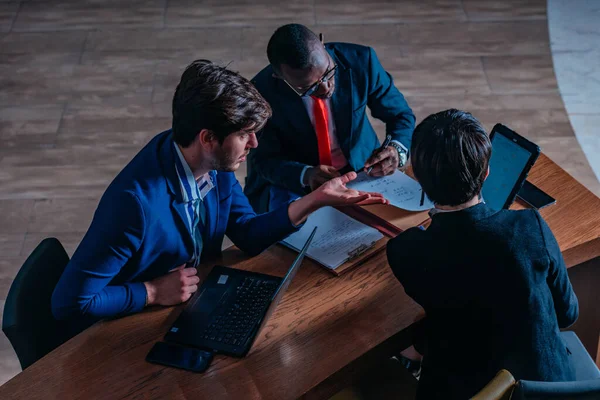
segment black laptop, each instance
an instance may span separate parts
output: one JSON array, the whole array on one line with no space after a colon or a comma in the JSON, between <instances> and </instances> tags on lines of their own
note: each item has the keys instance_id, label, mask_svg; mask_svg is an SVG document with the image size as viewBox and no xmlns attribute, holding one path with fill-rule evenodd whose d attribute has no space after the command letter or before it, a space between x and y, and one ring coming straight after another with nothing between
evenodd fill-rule
<instances>
[{"instance_id":1,"label":"black laptop","mask_svg":"<svg viewBox=\"0 0 600 400\"><path fill-rule=\"evenodd\" d=\"M258 334L280 301L302 262L306 252L316 232L315 228L308 239L284 278L219 266L215 266L199 289L198 293L186 307L165 336L165 340L199 348L210 349L220 353L238 357L242 357L247 354Z\"/></svg>"}]
</instances>

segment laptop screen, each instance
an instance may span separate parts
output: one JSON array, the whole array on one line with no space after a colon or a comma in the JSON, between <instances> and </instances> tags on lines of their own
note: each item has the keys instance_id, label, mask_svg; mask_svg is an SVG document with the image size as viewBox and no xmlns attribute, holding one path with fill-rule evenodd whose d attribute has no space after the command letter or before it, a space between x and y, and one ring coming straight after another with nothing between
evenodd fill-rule
<instances>
[{"instance_id":1,"label":"laptop screen","mask_svg":"<svg viewBox=\"0 0 600 400\"><path fill-rule=\"evenodd\" d=\"M281 282L276 292L274 293L273 298L258 328L257 333L254 338L256 338L277 306L298 270L300 266L316 232L317 227L315 227L302 249L290 267L286 275Z\"/></svg>"}]
</instances>

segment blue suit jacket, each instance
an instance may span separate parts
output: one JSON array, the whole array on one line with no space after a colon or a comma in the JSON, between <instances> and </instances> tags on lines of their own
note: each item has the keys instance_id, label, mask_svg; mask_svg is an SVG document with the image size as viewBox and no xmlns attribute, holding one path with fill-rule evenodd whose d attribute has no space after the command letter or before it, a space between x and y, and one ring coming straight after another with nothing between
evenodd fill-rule
<instances>
[{"instance_id":1,"label":"blue suit jacket","mask_svg":"<svg viewBox=\"0 0 600 400\"><path fill-rule=\"evenodd\" d=\"M427 231L411 228L388 242L387 251L390 266L407 293L425 309L427 315L424 342L424 358L417 399L466 399L471 397L491 380L500 369L507 369L518 379L541 381L567 381L575 379L566 348L558 330L573 324L578 316L578 302L570 282L560 249L550 229L536 210L513 211L509 210L493 211L483 203L461 211L435 214Z\"/></svg>"},{"instance_id":2,"label":"blue suit jacket","mask_svg":"<svg viewBox=\"0 0 600 400\"><path fill-rule=\"evenodd\" d=\"M372 48L359 45L342 43L327 43L326 49L338 66L336 74L336 87L331 100L338 141L343 152L351 167L355 170L363 168L365 161L380 144L367 116L367 105L374 117L386 122L386 132L409 148L416 119L403 96L394 85L392 78L383 68ZM276 185L301 194L300 174L306 165L318 165L319 161L316 135L302 100L285 82L272 76L274 70L268 65L252 80L261 94L271 105L274 113L259 137L259 146L251 151L248 160L248 176L244 191L254 205L267 185Z\"/></svg>"},{"instance_id":3,"label":"blue suit jacket","mask_svg":"<svg viewBox=\"0 0 600 400\"><path fill-rule=\"evenodd\" d=\"M89 229L65 270L53 294L52 309L57 320L77 316L101 318L139 311L144 307L146 296L144 282L165 274L170 270L190 260L193 254L193 243L186 217L185 208L175 167L176 154L170 130L158 135L146 145L112 182L101 199ZM289 219L286 206L267 214L255 215L233 173L210 171L215 186L204 199L207 218L202 232L203 242L202 259L220 254L223 237L225 233L241 250L255 255L295 230Z\"/></svg>"}]
</instances>

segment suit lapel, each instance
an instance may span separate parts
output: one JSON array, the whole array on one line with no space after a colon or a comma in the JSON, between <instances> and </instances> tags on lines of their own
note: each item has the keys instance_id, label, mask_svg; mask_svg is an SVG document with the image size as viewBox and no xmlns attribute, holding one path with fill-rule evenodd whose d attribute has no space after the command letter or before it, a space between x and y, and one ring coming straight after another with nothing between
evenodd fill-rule
<instances>
[{"instance_id":1,"label":"suit lapel","mask_svg":"<svg viewBox=\"0 0 600 400\"><path fill-rule=\"evenodd\" d=\"M204 204L206 213L206 217L204 223L203 231L205 240L207 241L215 236L215 232L219 217L218 196L217 175L217 171L210 171L209 174L212 181L214 187L210 190L204 199Z\"/></svg>"},{"instance_id":2,"label":"suit lapel","mask_svg":"<svg viewBox=\"0 0 600 400\"><path fill-rule=\"evenodd\" d=\"M183 201L178 175L176 171L175 162L176 154L171 134L161 146L159 160L167 184L167 188L172 197L171 207L175 212L179 221L178 230L183 233L183 228L189 234L181 236L187 248L193 250L193 246L192 233L189 225L186 208L188 204Z\"/></svg>"},{"instance_id":3,"label":"suit lapel","mask_svg":"<svg viewBox=\"0 0 600 400\"><path fill-rule=\"evenodd\" d=\"M330 52L338 66L338 71L336 74L336 86L335 91L331 99L333 117L335 122L336 130L336 135L341 148L346 158L350 161L350 156L349 152L352 141L352 119L353 115L352 104L352 78L351 69L342 65L335 55Z\"/></svg>"}]
</instances>

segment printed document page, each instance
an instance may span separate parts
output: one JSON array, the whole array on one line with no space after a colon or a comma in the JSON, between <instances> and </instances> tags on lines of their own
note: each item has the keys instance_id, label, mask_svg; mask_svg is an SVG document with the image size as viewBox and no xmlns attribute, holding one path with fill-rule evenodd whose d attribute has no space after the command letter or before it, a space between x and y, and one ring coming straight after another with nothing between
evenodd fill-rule
<instances>
[{"instance_id":1,"label":"printed document page","mask_svg":"<svg viewBox=\"0 0 600 400\"><path fill-rule=\"evenodd\" d=\"M311 258L331 269L337 268L354 255L360 253L373 246L375 242L384 237L379 231L352 218L332 207L324 207L311 214L303 227L297 232L284 239L282 243L298 251L304 246L314 227L319 227L306 254Z\"/></svg>"},{"instance_id":2,"label":"printed document page","mask_svg":"<svg viewBox=\"0 0 600 400\"><path fill-rule=\"evenodd\" d=\"M364 171L359 173L357 178L346 185L350 189L381 193L389 200L391 205L410 211L421 211L433 208L433 203L425 196L423 206L420 205L422 189L419 183L400 171L396 170L392 175L381 177L370 177Z\"/></svg>"}]
</instances>

